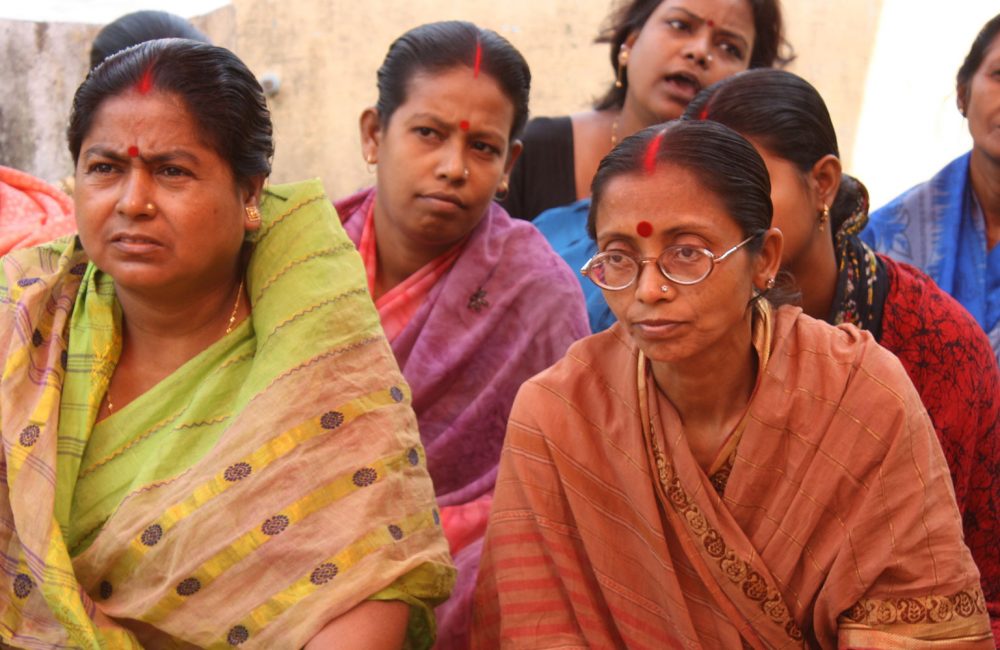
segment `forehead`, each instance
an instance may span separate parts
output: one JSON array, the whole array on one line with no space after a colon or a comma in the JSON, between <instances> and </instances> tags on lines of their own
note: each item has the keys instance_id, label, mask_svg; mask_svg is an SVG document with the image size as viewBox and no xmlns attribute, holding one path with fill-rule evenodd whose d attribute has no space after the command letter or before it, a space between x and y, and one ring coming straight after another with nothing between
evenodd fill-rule
<instances>
[{"instance_id":1,"label":"forehead","mask_svg":"<svg viewBox=\"0 0 1000 650\"><path fill-rule=\"evenodd\" d=\"M702 19L713 21L718 27L738 33L750 39L754 34L754 14L750 3L746 0L663 0L653 13L658 14L675 12L692 14Z\"/></svg>"},{"instance_id":2,"label":"forehead","mask_svg":"<svg viewBox=\"0 0 1000 650\"><path fill-rule=\"evenodd\" d=\"M406 87L406 101L395 111L405 116L420 113L430 113L444 120L457 122L468 119L473 129L488 127L500 131L505 135L513 128L514 106L495 79L484 71L476 75L471 65L454 67L436 71L421 70L411 76Z\"/></svg>"},{"instance_id":3,"label":"forehead","mask_svg":"<svg viewBox=\"0 0 1000 650\"><path fill-rule=\"evenodd\" d=\"M640 221L650 221L655 233L678 229L696 231L721 239L739 234L739 226L729 213L723 200L700 181L693 172L675 165L661 165L652 173L638 172L622 175L612 179L604 189L598 207L595 225L598 238L604 233L619 232L632 233Z\"/></svg>"},{"instance_id":4,"label":"forehead","mask_svg":"<svg viewBox=\"0 0 1000 650\"><path fill-rule=\"evenodd\" d=\"M113 144L127 141L127 146L160 145L210 146L204 140L196 122L182 99L174 94L155 91L144 94L130 90L124 93L109 97L99 104L89 128L83 139L84 143L97 141Z\"/></svg>"},{"instance_id":5,"label":"forehead","mask_svg":"<svg viewBox=\"0 0 1000 650\"><path fill-rule=\"evenodd\" d=\"M980 68L993 64L1000 60L1000 33L999 31L988 45L983 53L983 61Z\"/></svg>"}]
</instances>

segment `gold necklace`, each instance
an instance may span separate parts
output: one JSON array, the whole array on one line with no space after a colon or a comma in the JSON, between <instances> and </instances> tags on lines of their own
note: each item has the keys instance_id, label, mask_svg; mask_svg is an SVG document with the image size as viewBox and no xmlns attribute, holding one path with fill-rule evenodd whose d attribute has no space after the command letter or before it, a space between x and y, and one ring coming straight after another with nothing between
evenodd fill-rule
<instances>
[{"instance_id":1,"label":"gold necklace","mask_svg":"<svg viewBox=\"0 0 1000 650\"><path fill-rule=\"evenodd\" d=\"M233 330L237 315L244 286L244 278L241 278L237 293L237 295L232 312L229 318L225 332L228 335ZM105 393L105 400L107 404L109 414L114 413L114 407L110 393L110 381Z\"/></svg>"}]
</instances>

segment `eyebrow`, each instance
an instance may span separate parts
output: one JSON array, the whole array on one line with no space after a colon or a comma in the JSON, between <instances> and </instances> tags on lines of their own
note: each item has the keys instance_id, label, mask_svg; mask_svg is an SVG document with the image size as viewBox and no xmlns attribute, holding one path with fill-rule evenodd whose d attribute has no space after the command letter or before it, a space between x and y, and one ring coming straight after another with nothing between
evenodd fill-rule
<instances>
[{"instance_id":1,"label":"eyebrow","mask_svg":"<svg viewBox=\"0 0 1000 650\"><path fill-rule=\"evenodd\" d=\"M726 36L739 40L742 44L744 48L749 48L749 43L744 36L734 31L727 29L716 23L716 27L717 31ZM679 11L684 13L691 19L700 23L704 24L706 19L683 7L674 6L668 8L668 11Z\"/></svg>"},{"instance_id":2,"label":"eyebrow","mask_svg":"<svg viewBox=\"0 0 1000 650\"><path fill-rule=\"evenodd\" d=\"M433 114L424 112L425 113L415 113L406 121L410 123L423 120L431 121L438 128L442 130L456 130L460 128L457 125L448 123L440 118ZM504 135L500 130L476 128L475 123L470 120L470 128L466 133L470 135L489 136L504 139Z\"/></svg>"},{"instance_id":3,"label":"eyebrow","mask_svg":"<svg viewBox=\"0 0 1000 650\"><path fill-rule=\"evenodd\" d=\"M658 238L676 236L684 234L688 234L703 238L714 243L714 239L701 229L696 227L696 222L688 221L679 224L671 228L664 231L658 231L654 230L651 238ZM631 243L638 241L634 233L613 231L599 234L597 239L600 241L615 240L626 240Z\"/></svg>"},{"instance_id":4,"label":"eyebrow","mask_svg":"<svg viewBox=\"0 0 1000 650\"><path fill-rule=\"evenodd\" d=\"M185 150L174 150L150 155L141 154L137 157L147 165L168 162L176 160L182 160L191 163L195 163L199 162L198 157L191 153ZM97 145L87 148L83 153L83 157L102 157L110 159L116 162L126 162L132 157L122 153L101 145Z\"/></svg>"}]
</instances>

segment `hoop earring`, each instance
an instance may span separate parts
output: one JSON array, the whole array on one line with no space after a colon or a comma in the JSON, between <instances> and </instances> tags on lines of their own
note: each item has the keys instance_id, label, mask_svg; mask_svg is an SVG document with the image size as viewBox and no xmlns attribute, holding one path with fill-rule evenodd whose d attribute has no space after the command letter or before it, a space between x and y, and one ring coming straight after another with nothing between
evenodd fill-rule
<instances>
[{"instance_id":1,"label":"hoop earring","mask_svg":"<svg viewBox=\"0 0 1000 650\"><path fill-rule=\"evenodd\" d=\"M261 220L261 214L259 210L256 205L250 205L245 207L245 209L249 223L253 225L259 224Z\"/></svg>"},{"instance_id":2,"label":"hoop earring","mask_svg":"<svg viewBox=\"0 0 1000 650\"><path fill-rule=\"evenodd\" d=\"M496 200L501 201L505 200L509 195L509 186L508 182L505 178L500 184L498 190L495 194Z\"/></svg>"},{"instance_id":3,"label":"hoop earring","mask_svg":"<svg viewBox=\"0 0 1000 650\"><path fill-rule=\"evenodd\" d=\"M829 206L825 204L824 205L819 218L819 228L820 232L825 231L825 227L828 222L830 218Z\"/></svg>"}]
</instances>

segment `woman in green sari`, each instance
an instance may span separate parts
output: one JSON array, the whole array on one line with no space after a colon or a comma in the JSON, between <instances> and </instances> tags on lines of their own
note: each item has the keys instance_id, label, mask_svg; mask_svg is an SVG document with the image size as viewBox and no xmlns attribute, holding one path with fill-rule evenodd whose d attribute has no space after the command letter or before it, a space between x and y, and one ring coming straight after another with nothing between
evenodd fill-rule
<instances>
[{"instance_id":1,"label":"woman in green sari","mask_svg":"<svg viewBox=\"0 0 1000 650\"><path fill-rule=\"evenodd\" d=\"M447 596L454 577L406 388L368 296L363 266L318 182L263 188L273 152L270 117L258 83L238 58L220 47L175 39L149 42L117 54L93 70L76 94L67 137L76 166L76 207L79 235L4 257L0 277L0 427L3 441L0 490L0 642L17 647L225 647L300 648L430 646L434 635L433 606Z\"/></svg>"}]
</instances>

